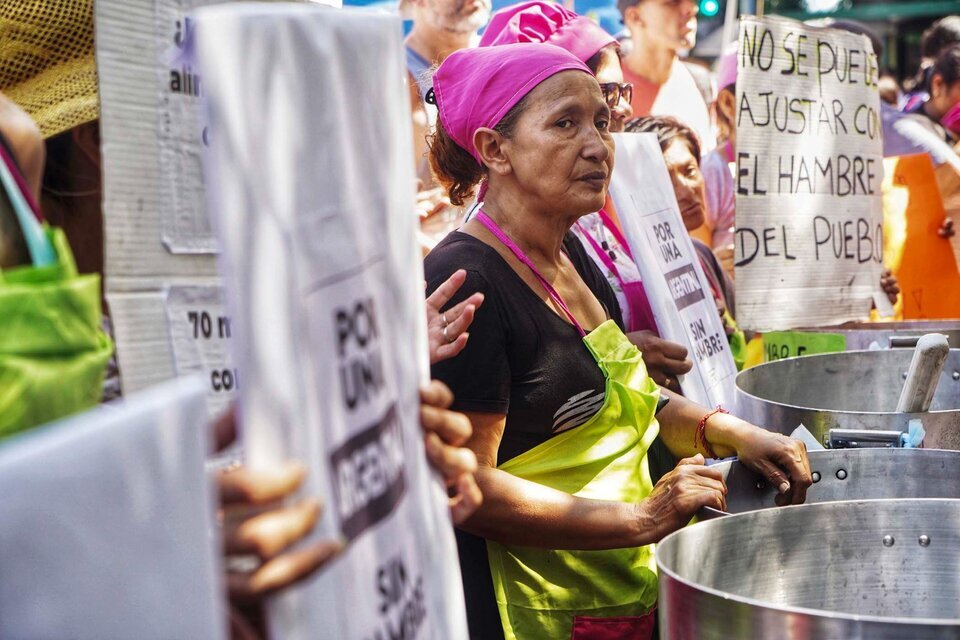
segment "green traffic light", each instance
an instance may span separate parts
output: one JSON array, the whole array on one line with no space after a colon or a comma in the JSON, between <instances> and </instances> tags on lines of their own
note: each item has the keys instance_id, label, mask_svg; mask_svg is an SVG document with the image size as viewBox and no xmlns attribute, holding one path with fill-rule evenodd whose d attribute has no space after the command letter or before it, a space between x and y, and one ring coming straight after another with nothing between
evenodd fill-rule
<instances>
[{"instance_id":1,"label":"green traffic light","mask_svg":"<svg viewBox=\"0 0 960 640\"><path fill-rule=\"evenodd\" d=\"M720 4L719 0L701 0L700 5L700 13L706 17L712 17L717 15L720 10Z\"/></svg>"}]
</instances>

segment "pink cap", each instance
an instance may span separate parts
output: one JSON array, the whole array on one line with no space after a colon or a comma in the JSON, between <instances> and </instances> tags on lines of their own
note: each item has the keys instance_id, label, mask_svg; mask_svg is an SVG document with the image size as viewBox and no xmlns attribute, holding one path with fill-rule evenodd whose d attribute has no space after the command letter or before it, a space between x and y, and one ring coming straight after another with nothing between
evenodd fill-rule
<instances>
[{"instance_id":1,"label":"pink cap","mask_svg":"<svg viewBox=\"0 0 960 640\"><path fill-rule=\"evenodd\" d=\"M601 27L589 18L577 14L554 2L534 0L505 8L494 13L480 41L480 47L520 43L549 43L567 50L583 62L587 61L602 48L618 42Z\"/></svg>"},{"instance_id":2,"label":"pink cap","mask_svg":"<svg viewBox=\"0 0 960 640\"><path fill-rule=\"evenodd\" d=\"M735 84L737 79L738 45L736 41L726 46L718 62L717 75L717 83L718 91Z\"/></svg>"},{"instance_id":3,"label":"pink cap","mask_svg":"<svg viewBox=\"0 0 960 640\"><path fill-rule=\"evenodd\" d=\"M540 83L558 73L568 70L590 71L583 63L561 48L542 44L511 44L503 46L461 49L449 55L434 73L433 88L440 120L447 134L481 164L481 158L473 142L474 133L480 128L493 128L521 100Z\"/></svg>"}]
</instances>

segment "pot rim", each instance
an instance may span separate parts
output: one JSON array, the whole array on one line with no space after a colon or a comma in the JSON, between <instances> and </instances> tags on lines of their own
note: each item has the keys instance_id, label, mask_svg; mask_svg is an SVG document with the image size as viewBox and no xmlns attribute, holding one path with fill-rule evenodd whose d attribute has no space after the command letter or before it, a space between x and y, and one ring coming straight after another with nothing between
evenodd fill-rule
<instances>
[{"instance_id":1,"label":"pot rim","mask_svg":"<svg viewBox=\"0 0 960 640\"><path fill-rule=\"evenodd\" d=\"M660 557L660 546L672 538L683 534L683 528L668 535L656 544L655 555L659 577L666 574L673 580L687 587L714 597L774 612L791 613L815 617L858 622L912 626L932 626L960 628L960 618L929 618L893 617L855 614L787 605L779 605L754 598L743 596L698 584L679 575L665 566ZM917 503L960 503L960 499L929 498L907 499L856 500L838 501L807 505L791 505L776 509L816 508L830 505L851 504L898 503L904 502ZM691 526L718 526L709 523L727 521L732 518L769 511L770 508L733 514L699 523Z\"/></svg>"},{"instance_id":2,"label":"pot rim","mask_svg":"<svg viewBox=\"0 0 960 640\"><path fill-rule=\"evenodd\" d=\"M854 415L859 416L901 416L907 419L921 418L925 416L955 413L960 412L960 408L935 410L919 413L908 413L892 411L856 411L802 406L768 399L758 396L742 389L738 381L741 376L764 366L786 361L813 358L820 358L842 354L882 353L890 350L885 348L878 350L856 350L832 353L803 355L770 362L765 362L739 372L735 377L735 394L744 396L755 401L802 411L822 412L842 416ZM960 353L960 348L950 348L949 353L955 352Z\"/></svg>"}]
</instances>

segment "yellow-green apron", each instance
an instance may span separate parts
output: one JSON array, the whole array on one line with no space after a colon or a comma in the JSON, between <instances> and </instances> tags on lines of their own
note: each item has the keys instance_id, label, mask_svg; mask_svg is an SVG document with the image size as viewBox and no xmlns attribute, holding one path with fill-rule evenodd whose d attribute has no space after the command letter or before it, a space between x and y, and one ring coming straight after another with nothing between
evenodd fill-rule
<instances>
[{"instance_id":1,"label":"yellow-green apron","mask_svg":"<svg viewBox=\"0 0 960 640\"><path fill-rule=\"evenodd\" d=\"M604 405L587 423L560 434L498 467L516 476L576 496L590 499L637 503L653 491L647 461L647 451L659 432L655 416L660 389L648 375L639 351L610 319L582 338L606 378ZM598 618L636 630L631 619L650 614L657 602L657 582L654 546L596 551L558 551L499 544L488 540L487 547L495 594L507 640L551 639L590 637ZM566 313L583 336L582 329L557 294L520 250L482 211L477 219L486 226L533 271L550 295ZM584 633L574 634L575 621ZM653 623L649 616L640 626Z\"/></svg>"}]
</instances>

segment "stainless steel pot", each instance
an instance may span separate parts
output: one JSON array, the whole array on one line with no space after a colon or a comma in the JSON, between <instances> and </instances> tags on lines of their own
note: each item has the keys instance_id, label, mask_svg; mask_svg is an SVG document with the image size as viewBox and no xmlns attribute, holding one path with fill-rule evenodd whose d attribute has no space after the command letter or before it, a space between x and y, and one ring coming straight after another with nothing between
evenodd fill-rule
<instances>
[{"instance_id":1,"label":"stainless steel pot","mask_svg":"<svg viewBox=\"0 0 960 640\"><path fill-rule=\"evenodd\" d=\"M783 433L791 433L801 422L819 441L827 443L840 437L838 430L899 433L907 432L910 419L921 419L926 435L925 446L929 448L960 450L960 349L950 349L929 413L899 413L895 411L901 388L914 352L906 349L869 351L852 351L787 359L763 364L741 372L737 377L737 408L739 416L760 426Z\"/></svg>"},{"instance_id":2,"label":"stainless steel pot","mask_svg":"<svg viewBox=\"0 0 960 640\"><path fill-rule=\"evenodd\" d=\"M849 500L930 498L945 498L960 499L960 452L928 449L902 449L872 448L812 451L808 454L814 481L807 493L806 503L811 504ZM727 513L705 507L699 515L703 519L774 507L777 491L761 476L734 460L712 466L723 473L727 487Z\"/></svg>"},{"instance_id":3,"label":"stainless steel pot","mask_svg":"<svg viewBox=\"0 0 960 640\"><path fill-rule=\"evenodd\" d=\"M670 640L724 640L735 638L791 640L830 639L930 640L960 637L960 501L919 499L826 503L762 510L702 522L674 533L657 545L656 555L659 572L659 616L661 637Z\"/></svg>"},{"instance_id":4,"label":"stainless steel pot","mask_svg":"<svg viewBox=\"0 0 960 640\"><path fill-rule=\"evenodd\" d=\"M846 323L842 325L798 329L799 332L812 333L837 333L845 336L847 350L865 350L878 347L885 349L890 348L913 348L920 336L930 333L940 333L946 335L950 346L954 348L960 348L960 320L943 320L939 321L926 321L882 322L872 323L868 322Z\"/></svg>"}]
</instances>

